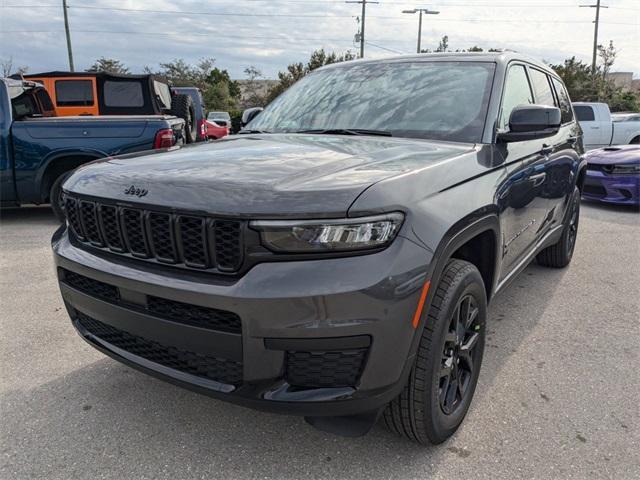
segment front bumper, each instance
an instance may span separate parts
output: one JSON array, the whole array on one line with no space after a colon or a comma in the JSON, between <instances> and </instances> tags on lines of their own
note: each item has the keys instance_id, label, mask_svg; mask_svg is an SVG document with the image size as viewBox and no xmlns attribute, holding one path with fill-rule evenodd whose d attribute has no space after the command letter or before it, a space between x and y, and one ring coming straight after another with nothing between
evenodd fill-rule
<instances>
[{"instance_id":1,"label":"front bumper","mask_svg":"<svg viewBox=\"0 0 640 480\"><path fill-rule=\"evenodd\" d=\"M168 267L162 270L85 250L72 244L65 229L61 228L53 237L52 243L62 296L76 329L83 338L98 349L119 361L181 386L231 402L262 410L311 416L342 416L372 411L384 405L400 392L413 362L415 335L412 319L426 275L429 253L423 248L399 236L389 248L375 254L344 258L258 264L239 279L196 276ZM197 323L204 312L223 312L221 323L207 324ZM239 323L236 331L233 325L234 317Z\"/></svg>"},{"instance_id":2,"label":"front bumper","mask_svg":"<svg viewBox=\"0 0 640 480\"><path fill-rule=\"evenodd\" d=\"M584 186L582 196L587 199L609 203L635 205L640 205L640 175L611 175L598 170L589 170L588 168Z\"/></svg>"}]
</instances>

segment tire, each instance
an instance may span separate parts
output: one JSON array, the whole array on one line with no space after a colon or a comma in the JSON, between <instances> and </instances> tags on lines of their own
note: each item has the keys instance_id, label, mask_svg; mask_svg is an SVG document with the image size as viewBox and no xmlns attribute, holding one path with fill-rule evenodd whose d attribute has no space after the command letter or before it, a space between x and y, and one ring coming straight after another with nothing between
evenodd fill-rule
<instances>
[{"instance_id":1,"label":"tire","mask_svg":"<svg viewBox=\"0 0 640 480\"><path fill-rule=\"evenodd\" d=\"M50 204L56 218L63 224L66 220L64 209L64 205L62 195L62 185L66 179L70 176L71 172L65 172L59 176L53 183L50 189L49 198Z\"/></svg>"},{"instance_id":2,"label":"tire","mask_svg":"<svg viewBox=\"0 0 640 480\"><path fill-rule=\"evenodd\" d=\"M463 420L468 410L475 391L483 356L485 339L487 308L487 300L484 283L478 270L472 263L452 258L447 264L438 285L426 318L415 361L406 385L400 395L387 405L382 417L388 429L415 442L422 444L440 444L453 435ZM451 331L454 325L458 326L459 316L469 322L462 335ZM464 387L459 399L456 376ZM465 348L471 352L464 355ZM460 350L459 337L463 346Z\"/></svg>"},{"instance_id":3,"label":"tire","mask_svg":"<svg viewBox=\"0 0 640 480\"><path fill-rule=\"evenodd\" d=\"M580 211L580 200L581 196L578 187L575 187L572 195L563 230L562 235L558 242L542 250L536 257L539 264L543 266L555 268L563 268L569 265L574 251L578 228Z\"/></svg>"},{"instance_id":4,"label":"tire","mask_svg":"<svg viewBox=\"0 0 640 480\"><path fill-rule=\"evenodd\" d=\"M630 142L630 144L640 144L640 136L637 136L633 138Z\"/></svg>"},{"instance_id":5,"label":"tire","mask_svg":"<svg viewBox=\"0 0 640 480\"><path fill-rule=\"evenodd\" d=\"M171 108L171 114L176 116L185 120L185 133L186 143L194 143L197 139L197 129L194 104L190 96L183 94L177 94L172 97Z\"/></svg>"}]
</instances>

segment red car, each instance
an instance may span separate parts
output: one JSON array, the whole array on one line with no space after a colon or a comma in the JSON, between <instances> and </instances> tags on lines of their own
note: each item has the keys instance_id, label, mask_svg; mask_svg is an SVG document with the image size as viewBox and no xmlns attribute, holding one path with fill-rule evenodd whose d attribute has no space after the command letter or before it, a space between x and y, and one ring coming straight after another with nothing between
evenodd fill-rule
<instances>
[{"instance_id":1,"label":"red car","mask_svg":"<svg viewBox=\"0 0 640 480\"><path fill-rule=\"evenodd\" d=\"M205 120L204 122L206 126L206 135L208 139L216 140L228 135L230 132L229 126L224 126L220 125L213 121L209 120Z\"/></svg>"}]
</instances>

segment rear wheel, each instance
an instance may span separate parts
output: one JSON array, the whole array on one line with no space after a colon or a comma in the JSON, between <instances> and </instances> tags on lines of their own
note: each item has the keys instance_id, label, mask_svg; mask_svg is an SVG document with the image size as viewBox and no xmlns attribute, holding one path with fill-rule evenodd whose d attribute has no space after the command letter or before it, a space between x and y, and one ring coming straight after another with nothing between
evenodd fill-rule
<instances>
[{"instance_id":1,"label":"rear wheel","mask_svg":"<svg viewBox=\"0 0 640 480\"><path fill-rule=\"evenodd\" d=\"M537 255L537 259L539 264L547 267L560 268L566 267L570 262L575 248L579 221L580 207L580 190L575 186L574 192L571 198L562 235L557 243L546 248Z\"/></svg>"},{"instance_id":2,"label":"rear wheel","mask_svg":"<svg viewBox=\"0 0 640 480\"><path fill-rule=\"evenodd\" d=\"M197 129L194 104L190 96L183 94L177 94L172 97L171 108L171 113L176 116L185 120L185 135L187 143L194 143L197 139Z\"/></svg>"},{"instance_id":3,"label":"rear wheel","mask_svg":"<svg viewBox=\"0 0 640 480\"><path fill-rule=\"evenodd\" d=\"M455 432L463 420L468 410L476 388L484 350L487 301L483 280L477 268L469 262L453 259L448 262L436 291L426 319L415 362L408 381L401 394L386 407L383 417L386 425L390 430L422 444L443 442Z\"/></svg>"}]
</instances>

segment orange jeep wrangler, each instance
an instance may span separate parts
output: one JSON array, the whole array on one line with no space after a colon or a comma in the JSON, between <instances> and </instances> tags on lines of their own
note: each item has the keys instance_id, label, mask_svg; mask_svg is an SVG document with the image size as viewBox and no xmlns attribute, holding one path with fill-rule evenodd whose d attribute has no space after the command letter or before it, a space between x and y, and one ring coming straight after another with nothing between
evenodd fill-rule
<instances>
[{"instance_id":1,"label":"orange jeep wrangler","mask_svg":"<svg viewBox=\"0 0 640 480\"><path fill-rule=\"evenodd\" d=\"M194 103L189 95L173 92L167 83L159 80L154 75L121 75L102 72L67 72L54 71L41 73L24 75L25 79L43 84L52 100L55 110L56 116L113 115L174 115L185 120L185 135L187 143L195 142L197 138L197 126Z\"/></svg>"}]
</instances>

